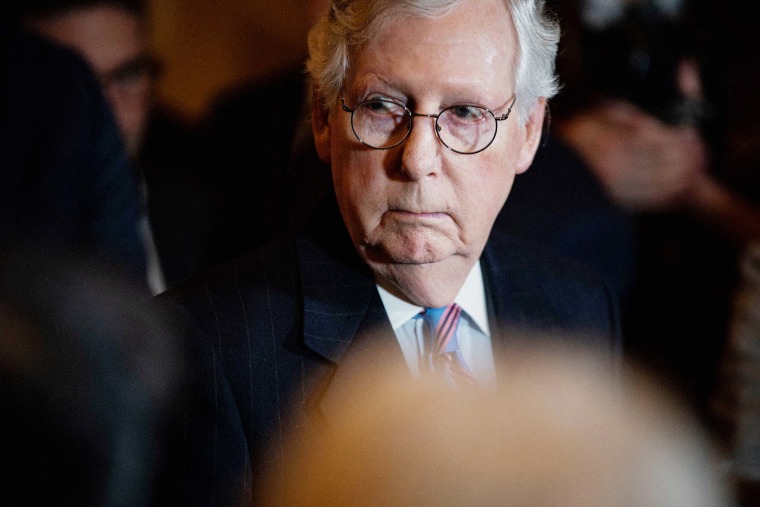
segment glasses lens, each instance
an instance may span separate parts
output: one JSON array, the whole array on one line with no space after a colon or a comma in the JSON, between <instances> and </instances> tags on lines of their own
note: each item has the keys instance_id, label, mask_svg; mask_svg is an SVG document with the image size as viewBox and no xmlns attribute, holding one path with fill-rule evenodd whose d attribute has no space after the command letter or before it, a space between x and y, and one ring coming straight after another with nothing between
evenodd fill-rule
<instances>
[{"instance_id":1,"label":"glasses lens","mask_svg":"<svg viewBox=\"0 0 760 507\"><path fill-rule=\"evenodd\" d=\"M409 132L411 121L411 116L408 110L402 106L393 102L378 100L372 100L358 104L352 116L352 126L355 133L363 143L375 148L391 148L403 142Z\"/></svg>"},{"instance_id":2,"label":"glasses lens","mask_svg":"<svg viewBox=\"0 0 760 507\"><path fill-rule=\"evenodd\" d=\"M456 105L441 112L438 119L439 135L440 140L452 150L466 154L475 153L484 149L492 142L496 134L497 122L493 115L487 109L470 105Z\"/></svg>"}]
</instances>

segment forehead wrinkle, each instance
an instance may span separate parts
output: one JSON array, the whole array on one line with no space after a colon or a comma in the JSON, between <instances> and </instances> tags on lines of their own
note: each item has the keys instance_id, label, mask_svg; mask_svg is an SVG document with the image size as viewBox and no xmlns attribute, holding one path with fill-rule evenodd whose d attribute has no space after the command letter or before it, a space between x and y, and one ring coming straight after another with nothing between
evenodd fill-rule
<instances>
[{"instance_id":1,"label":"forehead wrinkle","mask_svg":"<svg viewBox=\"0 0 760 507\"><path fill-rule=\"evenodd\" d=\"M466 69L470 64L478 74L483 67L502 70L516 61L519 51L511 18L502 2L479 4L479 13L503 20L504 30L496 31L492 24L488 30L492 37L484 37L480 27L473 27L464 33L452 34L455 38L440 40L436 35L425 30L414 32L425 36L408 47L401 47L409 38L395 39L395 34L409 32L403 24L436 22L437 18L397 18L385 23L372 39L354 47L352 62L354 86L359 87L366 93L374 83L422 101L426 92L437 93L442 104L451 105L455 102L473 102L497 108L511 97L514 80L513 74L504 84L482 83L477 79L473 79ZM415 54L417 59L436 60L435 66L442 70L433 76L418 74L414 68L408 68L409 62L415 60ZM454 62L454 68L464 66L459 71L447 72ZM435 90L430 86L434 80ZM403 56L398 60L398 54L409 56ZM471 56L474 50L476 57Z\"/></svg>"},{"instance_id":2,"label":"forehead wrinkle","mask_svg":"<svg viewBox=\"0 0 760 507\"><path fill-rule=\"evenodd\" d=\"M358 91L366 92L371 90L378 82L381 84L396 90L401 88L400 84L383 73L375 72L370 72L361 77L355 77L351 87Z\"/></svg>"}]
</instances>

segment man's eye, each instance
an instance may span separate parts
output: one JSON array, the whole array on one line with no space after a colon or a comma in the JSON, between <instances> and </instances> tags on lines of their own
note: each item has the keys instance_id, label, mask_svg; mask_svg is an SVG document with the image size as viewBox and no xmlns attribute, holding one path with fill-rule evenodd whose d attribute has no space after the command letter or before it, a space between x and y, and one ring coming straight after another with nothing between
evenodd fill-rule
<instances>
[{"instance_id":1,"label":"man's eye","mask_svg":"<svg viewBox=\"0 0 760 507\"><path fill-rule=\"evenodd\" d=\"M375 112L380 112L386 109L387 109L387 107L385 103L381 101L371 101L367 103L368 110L369 109Z\"/></svg>"},{"instance_id":2,"label":"man's eye","mask_svg":"<svg viewBox=\"0 0 760 507\"><path fill-rule=\"evenodd\" d=\"M486 112L481 108L476 106L462 105L450 107L447 111L452 117L459 121L474 122L482 120L485 116Z\"/></svg>"},{"instance_id":3,"label":"man's eye","mask_svg":"<svg viewBox=\"0 0 760 507\"><path fill-rule=\"evenodd\" d=\"M403 115L405 111L403 107L392 102L377 100L371 100L366 103L366 109L375 114L392 116Z\"/></svg>"}]
</instances>

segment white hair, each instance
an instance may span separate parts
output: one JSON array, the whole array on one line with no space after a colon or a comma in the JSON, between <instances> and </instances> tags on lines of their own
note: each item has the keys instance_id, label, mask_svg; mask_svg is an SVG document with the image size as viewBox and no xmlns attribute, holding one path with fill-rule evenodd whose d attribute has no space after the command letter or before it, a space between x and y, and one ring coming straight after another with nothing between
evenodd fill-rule
<instances>
[{"instance_id":1,"label":"white hair","mask_svg":"<svg viewBox=\"0 0 760 507\"><path fill-rule=\"evenodd\" d=\"M326 107L334 105L343 86L350 67L352 50L365 44L391 19L408 16L433 18L445 15L467 0L334 0L325 16L315 24L309 34L309 56L307 68L313 82ZM543 0L503 0L514 26L518 46L514 88L517 99L515 109L520 122L525 124L531 111L539 98L552 98L558 90L558 83L555 71L555 61L560 31L557 21L546 14Z\"/></svg>"}]
</instances>

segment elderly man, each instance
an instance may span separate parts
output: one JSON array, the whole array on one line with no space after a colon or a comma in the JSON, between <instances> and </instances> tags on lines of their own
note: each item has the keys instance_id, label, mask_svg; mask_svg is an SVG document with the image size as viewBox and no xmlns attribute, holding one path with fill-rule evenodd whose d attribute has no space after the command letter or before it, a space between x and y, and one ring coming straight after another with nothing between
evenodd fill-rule
<instances>
[{"instance_id":1,"label":"elderly man","mask_svg":"<svg viewBox=\"0 0 760 507\"><path fill-rule=\"evenodd\" d=\"M181 457L185 501L203 505L233 502L250 489L251 477L274 455L288 454L282 438L294 411L306 411L328 424L349 373L373 361L373 351L392 347L394 360L407 365L411 377L430 373L444 376L449 383L490 387L499 381L493 357L519 334L536 331L579 338L615 355L619 348L617 311L609 291L593 277L543 251L491 232L492 223L508 196L514 177L529 167L540 139L546 100L557 90L553 72L559 27L544 17L541 0L343 0L333 2L328 14L311 30L308 68L313 82L313 128L318 155L331 166L335 192L314 212L307 227L160 298L161 305L176 318L187 338L189 395L182 436L187 454Z\"/></svg>"}]
</instances>

